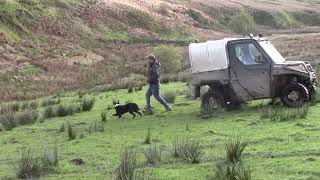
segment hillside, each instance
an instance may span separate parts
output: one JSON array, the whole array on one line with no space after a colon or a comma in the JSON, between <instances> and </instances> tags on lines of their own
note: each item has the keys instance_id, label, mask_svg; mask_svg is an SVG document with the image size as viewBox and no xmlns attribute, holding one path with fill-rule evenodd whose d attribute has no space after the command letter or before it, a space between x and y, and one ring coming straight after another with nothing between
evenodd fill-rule
<instances>
[{"instance_id":1,"label":"hillside","mask_svg":"<svg viewBox=\"0 0 320 180\"><path fill-rule=\"evenodd\" d=\"M173 0L127 0L123 1L107 0L0 0L0 98L5 101L30 99L70 89L86 89L107 84L116 84L121 87L126 87L133 78L143 82L144 69L145 65L144 59L145 55L153 51L153 47L162 44L170 44L178 47L184 57L186 66L181 71L186 69L188 62L186 47L190 42L196 40L217 39L236 35L228 25L231 18L242 11L248 12L253 18L256 24L254 32L261 32L267 35L276 34L287 34L283 36L274 35L276 44L288 59L298 59L314 61L319 57L319 42L320 8L320 0L290 0L260 1L250 0L242 1L198 0L183 1ZM306 33L307 38L296 34Z\"/></svg>"}]
</instances>

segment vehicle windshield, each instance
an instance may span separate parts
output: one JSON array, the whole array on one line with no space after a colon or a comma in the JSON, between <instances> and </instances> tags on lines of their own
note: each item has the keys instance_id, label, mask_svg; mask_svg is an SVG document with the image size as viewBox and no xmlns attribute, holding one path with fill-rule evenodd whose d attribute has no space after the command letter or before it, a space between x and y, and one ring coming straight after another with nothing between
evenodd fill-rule
<instances>
[{"instance_id":1,"label":"vehicle windshield","mask_svg":"<svg viewBox=\"0 0 320 180\"><path fill-rule=\"evenodd\" d=\"M283 57L272 44L268 41L264 41L260 42L260 44L262 47L266 52L272 59L275 63L285 63L286 61Z\"/></svg>"}]
</instances>

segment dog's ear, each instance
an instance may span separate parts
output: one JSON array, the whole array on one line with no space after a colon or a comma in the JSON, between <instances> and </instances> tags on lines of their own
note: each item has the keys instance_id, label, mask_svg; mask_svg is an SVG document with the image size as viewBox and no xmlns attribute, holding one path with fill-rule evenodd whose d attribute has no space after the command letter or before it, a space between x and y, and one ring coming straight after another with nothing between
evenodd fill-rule
<instances>
[{"instance_id":1,"label":"dog's ear","mask_svg":"<svg viewBox=\"0 0 320 180\"><path fill-rule=\"evenodd\" d=\"M118 99L118 104L120 104L119 100Z\"/></svg>"}]
</instances>

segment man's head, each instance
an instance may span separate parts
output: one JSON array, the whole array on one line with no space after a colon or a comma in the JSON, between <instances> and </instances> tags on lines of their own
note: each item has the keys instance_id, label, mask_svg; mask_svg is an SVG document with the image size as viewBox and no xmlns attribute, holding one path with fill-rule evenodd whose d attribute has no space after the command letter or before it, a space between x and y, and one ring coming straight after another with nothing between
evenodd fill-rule
<instances>
[{"instance_id":1,"label":"man's head","mask_svg":"<svg viewBox=\"0 0 320 180\"><path fill-rule=\"evenodd\" d=\"M150 65L157 61L155 55L151 54L147 56L148 61Z\"/></svg>"}]
</instances>

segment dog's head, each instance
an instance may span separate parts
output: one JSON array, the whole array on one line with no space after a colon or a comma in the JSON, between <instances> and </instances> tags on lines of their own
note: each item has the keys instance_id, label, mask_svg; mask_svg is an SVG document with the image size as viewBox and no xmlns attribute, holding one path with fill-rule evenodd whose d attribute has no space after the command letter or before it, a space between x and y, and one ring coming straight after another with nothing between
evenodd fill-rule
<instances>
[{"instance_id":1,"label":"dog's head","mask_svg":"<svg viewBox=\"0 0 320 180\"><path fill-rule=\"evenodd\" d=\"M116 107L120 105L119 99L118 101L113 101L114 107Z\"/></svg>"}]
</instances>

